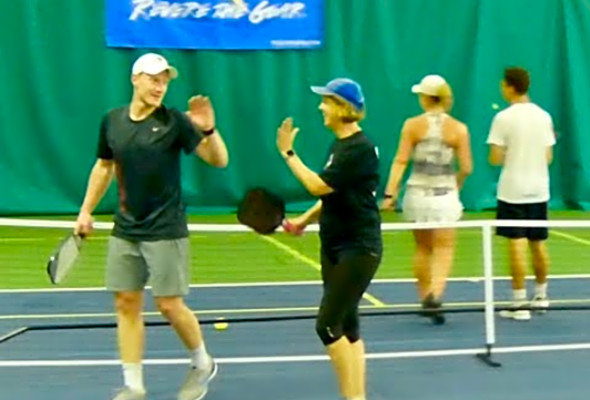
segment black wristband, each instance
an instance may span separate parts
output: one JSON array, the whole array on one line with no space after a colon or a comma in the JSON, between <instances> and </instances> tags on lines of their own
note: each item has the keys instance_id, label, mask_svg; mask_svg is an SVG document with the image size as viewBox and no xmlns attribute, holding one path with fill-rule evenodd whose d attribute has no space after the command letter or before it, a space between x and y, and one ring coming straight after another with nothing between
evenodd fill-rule
<instances>
[{"instance_id":1,"label":"black wristband","mask_svg":"<svg viewBox=\"0 0 590 400\"><path fill-rule=\"evenodd\" d=\"M383 195L384 199L389 199L393 198L393 195L385 194Z\"/></svg>"},{"instance_id":2,"label":"black wristband","mask_svg":"<svg viewBox=\"0 0 590 400\"><path fill-rule=\"evenodd\" d=\"M287 151L286 150L285 154L287 158L295 155L295 152L291 149Z\"/></svg>"},{"instance_id":3,"label":"black wristband","mask_svg":"<svg viewBox=\"0 0 590 400\"><path fill-rule=\"evenodd\" d=\"M209 136L215 133L215 127L212 128L212 129L205 131L203 131L203 135L205 136Z\"/></svg>"}]
</instances>

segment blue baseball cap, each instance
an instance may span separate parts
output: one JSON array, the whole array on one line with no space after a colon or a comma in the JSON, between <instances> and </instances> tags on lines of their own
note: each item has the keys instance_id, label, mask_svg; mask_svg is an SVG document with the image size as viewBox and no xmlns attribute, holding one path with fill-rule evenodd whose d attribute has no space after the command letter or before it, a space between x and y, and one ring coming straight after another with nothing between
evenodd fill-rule
<instances>
[{"instance_id":1,"label":"blue baseball cap","mask_svg":"<svg viewBox=\"0 0 590 400\"><path fill-rule=\"evenodd\" d=\"M358 110L364 109L365 105L365 98L360 85L351 79L343 78L332 79L326 86L312 86L311 89L314 93L326 96L335 96L351 104Z\"/></svg>"}]
</instances>

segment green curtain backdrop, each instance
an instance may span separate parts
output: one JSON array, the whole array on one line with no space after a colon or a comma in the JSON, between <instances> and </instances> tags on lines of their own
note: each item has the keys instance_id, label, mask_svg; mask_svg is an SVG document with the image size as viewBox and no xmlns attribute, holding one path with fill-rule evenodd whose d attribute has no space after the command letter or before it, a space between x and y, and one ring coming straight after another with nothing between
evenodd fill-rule
<instances>
[{"instance_id":1,"label":"green curtain backdrop","mask_svg":"<svg viewBox=\"0 0 590 400\"><path fill-rule=\"evenodd\" d=\"M230 167L220 171L206 166L195 157L183 157L185 199L192 212L232 210L245 190L252 185L264 185L283 195L293 207L311 200L283 163L275 148L275 131L283 117L292 116L301 130L295 147L306 163L317 170L324 164L332 135L322 125L318 98L309 91L308 87L344 75L355 79L365 87L369 112L363 128L380 148L383 188L396 147L403 120L421 111L409 87L427 73L440 73L449 80L457 97L452 114L467 123L471 131L476 170L468 180L462 196L467 210L478 210L493 207L498 170L487 165L486 137L494 113L493 102L505 108L498 91L503 67L517 64L530 70L532 77L531 98L551 113L560 136L552 169L552 208L590 207L590 160L590 143L585 129L590 126L590 0L326 0L325 45L321 50L245 52L185 51L162 51L181 70L180 78L172 83L166 100L169 105L184 108L190 95L201 93L210 96L216 108L218 126L229 145ZM8 2L0 16L4 34L0 39L0 77L0 180L3 184L0 206L1 214L75 213L79 208L94 159L100 118L107 109L127 103L131 93L129 75L132 62L143 50L105 48L103 0L21 0ZM117 206L114 185L98 209L110 213Z\"/></svg>"}]
</instances>

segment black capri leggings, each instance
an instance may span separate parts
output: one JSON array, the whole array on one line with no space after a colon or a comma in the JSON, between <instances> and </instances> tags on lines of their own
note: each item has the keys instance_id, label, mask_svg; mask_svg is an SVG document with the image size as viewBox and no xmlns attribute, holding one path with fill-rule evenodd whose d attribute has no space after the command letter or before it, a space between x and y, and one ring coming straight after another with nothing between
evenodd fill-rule
<instances>
[{"instance_id":1,"label":"black capri leggings","mask_svg":"<svg viewBox=\"0 0 590 400\"><path fill-rule=\"evenodd\" d=\"M324 291L316 323L316 332L325 346L335 342L345 335L351 343L358 341L360 337L358 306L363 294L368 287L380 264L381 256L365 250L357 249L332 254L322 251L321 256L321 269Z\"/></svg>"}]
</instances>

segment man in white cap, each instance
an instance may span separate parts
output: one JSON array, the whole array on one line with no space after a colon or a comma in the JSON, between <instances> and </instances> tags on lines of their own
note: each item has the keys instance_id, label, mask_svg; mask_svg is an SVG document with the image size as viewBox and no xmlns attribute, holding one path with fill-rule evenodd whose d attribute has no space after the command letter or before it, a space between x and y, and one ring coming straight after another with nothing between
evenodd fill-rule
<instances>
[{"instance_id":1,"label":"man in white cap","mask_svg":"<svg viewBox=\"0 0 590 400\"><path fill-rule=\"evenodd\" d=\"M119 204L108 246L106 274L106 288L114 293L117 318L119 352L122 363L125 387L116 395L115 400L144 400L146 396L142 371L144 332L142 313L144 287L149 279L158 309L169 322L191 354L192 364L186 379L178 395L178 400L199 400L206 395L209 382L217 372L217 366L206 350L199 323L193 312L185 305L183 297L188 294L190 281L189 250L189 236L184 206L181 199L180 152L195 153L210 165L222 168L228 164L228 155L225 143L216 129L214 111L208 97L198 96L189 99L187 113L162 105L170 81L178 76L178 71L161 55L149 53L138 58L132 68L133 95L129 105L112 109L104 115L100 129L96 162L90 175L87 191L76 224L75 233L89 235L92 229L92 213L102 198L114 175L117 179Z\"/></svg>"}]
</instances>

